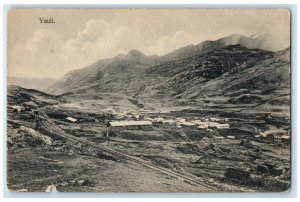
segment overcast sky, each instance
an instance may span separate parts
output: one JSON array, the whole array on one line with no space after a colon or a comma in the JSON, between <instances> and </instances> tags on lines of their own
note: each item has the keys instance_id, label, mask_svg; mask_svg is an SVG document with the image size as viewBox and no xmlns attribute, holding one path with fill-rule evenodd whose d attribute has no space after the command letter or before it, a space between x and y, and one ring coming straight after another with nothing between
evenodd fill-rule
<instances>
[{"instance_id":1,"label":"overcast sky","mask_svg":"<svg viewBox=\"0 0 300 202\"><path fill-rule=\"evenodd\" d=\"M8 77L48 77L59 78L72 70L84 67L101 59L115 56L121 53L125 54L134 48L148 55L162 55L180 47L192 44L197 44L205 40L215 40L233 34L241 34L248 36L264 33L269 49L274 51L283 49L289 46L290 41L290 23L289 12L283 9L168 9L63 9L14 9L9 11L8 20L7 38L8 46ZM51 18L56 22L52 24L40 23L39 18Z\"/></svg>"}]
</instances>

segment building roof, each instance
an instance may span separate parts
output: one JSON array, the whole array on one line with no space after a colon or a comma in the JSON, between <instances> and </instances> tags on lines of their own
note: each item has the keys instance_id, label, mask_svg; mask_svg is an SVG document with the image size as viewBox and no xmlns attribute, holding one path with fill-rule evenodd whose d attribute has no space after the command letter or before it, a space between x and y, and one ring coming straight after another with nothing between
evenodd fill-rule
<instances>
[{"instance_id":1,"label":"building roof","mask_svg":"<svg viewBox=\"0 0 300 202\"><path fill-rule=\"evenodd\" d=\"M197 124L190 122L188 122L184 121L186 122L181 122L180 125L185 126L194 126Z\"/></svg>"},{"instance_id":2,"label":"building roof","mask_svg":"<svg viewBox=\"0 0 300 202\"><path fill-rule=\"evenodd\" d=\"M66 119L72 122L76 122L78 120L76 119L71 117L67 117Z\"/></svg>"},{"instance_id":3,"label":"building roof","mask_svg":"<svg viewBox=\"0 0 300 202\"><path fill-rule=\"evenodd\" d=\"M208 125L200 125L196 128L203 129L208 128Z\"/></svg>"},{"instance_id":4,"label":"building roof","mask_svg":"<svg viewBox=\"0 0 300 202\"><path fill-rule=\"evenodd\" d=\"M215 126L219 129L225 129L229 128L229 124L219 124Z\"/></svg>"},{"instance_id":5,"label":"building roof","mask_svg":"<svg viewBox=\"0 0 300 202\"><path fill-rule=\"evenodd\" d=\"M110 125L114 127L119 126L141 126L152 125L152 122L150 121L113 121L108 123L110 124Z\"/></svg>"}]
</instances>

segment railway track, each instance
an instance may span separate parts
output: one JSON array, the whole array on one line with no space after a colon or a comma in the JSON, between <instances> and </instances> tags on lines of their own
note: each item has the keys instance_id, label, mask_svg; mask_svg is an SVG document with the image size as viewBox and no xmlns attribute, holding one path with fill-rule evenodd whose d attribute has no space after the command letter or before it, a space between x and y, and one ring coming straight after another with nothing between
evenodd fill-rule
<instances>
[{"instance_id":1,"label":"railway track","mask_svg":"<svg viewBox=\"0 0 300 202\"><path fill-rule=\"evenodd\" d=\"M217 189L216 188L212 186L199 181L201 180L194 176L196 179L192 179L191 177L175 172L171 170L154 165L147 162L139 158L128 155L122 153L109 148L105 147L101 145L101 146L92 142L91 141L76 137L67 133L66 133L59 128L54 126L49 121L45 119L47 117L45 117L41 119L41 123L44 127L46 129L50 132L70 140L76 141L81 143L95 148L99 150L107 153L112 154L127 160L144 166L157 171L182 180L194 185L201 187L202 187L207 191L214 191Z\"/></svg>"}]
</instances>

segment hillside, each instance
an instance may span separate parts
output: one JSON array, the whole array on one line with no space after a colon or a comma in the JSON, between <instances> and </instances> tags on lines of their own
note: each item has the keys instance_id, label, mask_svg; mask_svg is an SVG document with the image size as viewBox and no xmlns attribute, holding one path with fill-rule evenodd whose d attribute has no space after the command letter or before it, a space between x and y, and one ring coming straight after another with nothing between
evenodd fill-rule
<instances>
[{"instance_id":1,"label":"hillside","mask_svg":"<svg viewBox=\"0 0 300 202\"><path fill-rule=\"evenodd\" d=\"M160 57L156 56L147 56L136 50L131 51L126 55L119 55L113 58L100 60L93 64L82 69L72 71L56 82L46 90L48 92L54 94L61 94L82 89L87 89L96 84L100 91L109 91L117 92L121 91L129 95L133 95L143 87L145 79L147 80L151 80L153 75L147 71L145 73L145 69L149 69L153 72L162 73L158 76L163 76L162 74L167 74L171 71L165 68L176 68L172 73L172 76L181 69L183 71L191 65L199 65L198 63L200 58L205 58L207 54L213 57L221 57L226 60L227 53L222 53L222 48L227 46L240 44L244 48L255 48L259 46L261 40L260 37L256 38L247 37L240 35L233 35L214 41L205 41L197 45L192 45L178 49L170 53ZM213 62L212 65L228 65L230 62L231 67L235 61L230 55L228 61L222 61L218 63ZM246 49L237 50L235 57L238 56L240 50L245 52ZM127 89L118 89L124 84L126 84ZM215 50L220 51L214 55L213 54ZM258 51L255 56L253 52L253 57L260 54ZM133 86L128 84L128 82L133 82Z\"/></svg>"},{"instance_id":2,"label":"hillside","mask_svg":"<svg viewBox=\"0 0 300 202\"><path fill-rule=\"evenodd\" d=\"M146 56L137 50L133 50L126 55L121 54L113 58L105 59L99 61L91 65L79 70L75 70L70 72L47 89L47 92L54 94L61 94L69 92L80 89L82 87L87 87L92 84L104 81L107 77L113 76L117 76L123 74L131 73L138 69L146 68L154 65L158 60L158 56Z\"/></svg>"}]
</instances>

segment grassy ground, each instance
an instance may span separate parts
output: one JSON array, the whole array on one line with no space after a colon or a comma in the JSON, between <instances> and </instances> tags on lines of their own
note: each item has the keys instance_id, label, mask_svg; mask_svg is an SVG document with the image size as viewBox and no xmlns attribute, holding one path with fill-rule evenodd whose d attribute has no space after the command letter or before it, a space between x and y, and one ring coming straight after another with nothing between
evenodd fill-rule
<instances>
[{"instance_id":1,"label":"grassy ground","mask_svg":"<svg viewBox=\"0 0 300 202\"><path fill-rule=\"evenodd\" d=\"M48 186L52 184L56 185L57 190L61 192L203 192L204 190L164 174L159 173L131 162L115 160L110 160L75 154L69 155L64 152L55 151L48 148L29 148L23 149L19 148L9 152L8 165L8 182L7 186L10 191L16 191L24 189L30 192L36 192L45 191Z\"/></svg>"}]
</instances>

